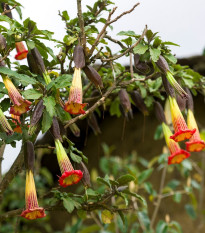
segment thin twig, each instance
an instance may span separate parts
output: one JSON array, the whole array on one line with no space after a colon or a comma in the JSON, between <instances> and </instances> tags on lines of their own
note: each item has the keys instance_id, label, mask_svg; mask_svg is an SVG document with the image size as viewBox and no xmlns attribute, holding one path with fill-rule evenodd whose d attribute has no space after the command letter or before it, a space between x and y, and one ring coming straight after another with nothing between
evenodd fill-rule
<instances>
[{"instance_id":1,"label":"thin twig","mask_svg":"<svg viewBox=\"0 0 205 233\"><path fill-rule=\"evenodd\" d=\"M4 57L1 58L0 61L1 62L6 59L9 55L12 49L13 48L9 48Z\"/></svg>"},{"instance_id":2,"label":"thin twig","mask_svg":"<svg viewBox=\"0 0 205 233\"><path fill-rule=\"evenodd\" d=\"M161 197L165 181L166 173L167 169L167 165L166 163L162 172L161 179L160 183L159 194L155 208L152 216L150 225L150 229L152 229L157 215L160 205L162 197Z\"/></svg>"},{"instance_id":3,"label":"thin twig","mask_svg":"<svg viewBox=\"0 0 205 233\"><path fill-rule=\"evenodd\" d=\"M123 50L124 48L125 50L126 46L124 46L122 42L118 40L114 39L110 36L109 35L105 35L104 38L106 38L114 43L118 44Z\"/></svg>"},{"instance_id":4,"label":"thin twig","mask_svg":"<svg viewBox=\"0 0 205 233\"><path fill-rule=\"evenodd\" d=\"M104 62L109 61L112 61L118 59L123 56L127 54L128 53L133 50L133 48L137 46L144 37L147 31L147 25L146 25L144 30L143 31L142 35L140 37L132 46L128 48L122 53L118 55L113 56L113 57L104 59L102 58L100 59Z\"/></svg>"},{"instance_id":5,"label":"thin twig","mask_svg":"<svg viewBox=\"0 0 205 233\"><path fill-rule=\"evenodd\" d=\"M17 5L16 3L12 8L7 10L6 7L6 5L8 5L6 2L4 5L4 10L1 14L1 15L5 15L9 13L18 6Z\"/></svg>"}]
</instances>

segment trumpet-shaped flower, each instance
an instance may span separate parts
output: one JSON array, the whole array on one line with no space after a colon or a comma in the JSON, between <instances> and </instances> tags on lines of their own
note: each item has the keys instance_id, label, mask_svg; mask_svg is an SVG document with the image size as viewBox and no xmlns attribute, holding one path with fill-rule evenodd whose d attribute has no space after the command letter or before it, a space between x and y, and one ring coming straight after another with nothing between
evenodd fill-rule
<instances>
[{"instance_id":1,"label":"trumpet-shaped flower","mask_svg":"<svg viewBox=\"0 0 205 233\"><path fill-rule=\"evenodd\" d=\"M83 96L82 89L81 71L81 69L79 68L75 68L74 74L71 87L70 86L70 91L68 100L65 104L64 110L70 113L71 114L75 114L75 115L79 114L83 114L85 113L84 108L87 104L86 103L82 103L82 94Z\"/></svg>"},{"instance_id":2,"label":"trumpet-shaped flower","mask_svg":"<svg viewBox=\"0 0 205 233\"><path fill-rule=\"evenodd\" d=\"M168 158L168 164L178 164L182 162L182 161L190 156L190 153L180 148L180 147L177 142L176 142L172 139L169 137L173 134L172 133L168 126L163 122L162 124L164 136L165 136L166 143L169 149L171 154Z\"/></svg>"},{"instance_id":3,"label":"trumpet-shaped flower","mask_svg":"<svg viewBox=\"0 0 205 233\"><path fill-rule=\"evenodd\" d=\"M44 208L40 207L39 208L36 191L35 184L33 176L33 172L31 170L27 170L26 175L26 187L25 194L26 210L24 210L21 214L21 216L29 220L37 219L38 218L42 218L46 216Z\"/></svg>"},{"instance_id":4,"label":"trumpet-shaped flower","mask_svg":"<svg viewBox=\"0 0 205 233\"><path fill-rule=\"evenodd\" d=\"M63 147L63 146L59 139L55 139L55 143L57 156L58 161L62 175L59 179L59 183L62 187L66 187L70 185L75 184L79 182L83 176L83 174L81 170L74 170L69 158L68 157L64 148Z\"/></svg>"},{"instance_id":5,"label":"trumpet-shaped flower","mask_svg":"<svg viewBox=\"0 0 205 233\"><path fill-rule=\"evenodd\" d=\"M188 129L188 128L185 121L183 116L179 108L175 98L170 96L169 95L169 100L171 113L173 126L175 131L174 135L170 136L170 138L177 142L184 141L182 140L190 139L195 132L196 130L195 128L191 129Z\"/></svg>"},{"instance_id":6,"label":"trumpet-shaped flower","mask_svg":"<svg viewBox=\"0 0 205 233\"><path fill-rule=\"evenodd\" d=\"M204 149L205 147L205 142L202 140L201 140L198 127L192 110L190 109L188 109L187 122L188 128L191 129L196 129L196 131L193 136L192 136L188 142L186 142L186 149L191 152L198 152Z\"/></svg>"},{"instance_id":7,"label":"trumpet-shaped flower","mask_svg":"<svg viewBox=\"0 0 205 233\"><path fill-rule=\"evenodd\" d=\"M9 135L12 135L13 133L13 131L9 123L4 115L3 111L0 109L0 124L5 132Z\"/></svg>"},{"instance_id":8,"label":"trumpet-shaped flower","mask_svg":"<svg viewBox=\"0 0 205 233\"><path fill-rule=\"evenodd\" d=\"M17 42L15 43L16 47L17 53L15 56L15 59L18 60L22 60L26 58L28 53L28 49L27 51L22 41L21 42Z\"/></svg>"},{"instance_id":9,"label":"trumpet-shaped flower","mask_svg":"<svg viewBox=\"0 0 205 233\"><path fill-rule=\"evenodd\" d=\"M20 116L22 114L28 111L31 104L31 102L27 100L23 99L23 98L17 89L14 85L12 81L7 77L9 76L2 75L3 81L7 90L8 90L8 94L11 100L14 105L12 107L11 105L10 112L11 114Z\"/></svg>"}]
</instances>

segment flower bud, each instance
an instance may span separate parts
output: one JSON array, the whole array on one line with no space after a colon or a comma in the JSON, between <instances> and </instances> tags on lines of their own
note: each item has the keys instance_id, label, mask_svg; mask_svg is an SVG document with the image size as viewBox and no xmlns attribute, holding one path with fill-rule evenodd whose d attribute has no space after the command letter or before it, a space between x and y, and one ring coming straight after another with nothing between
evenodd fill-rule
<instances>
[{"instance_id":1,"label":"flower bud","mask_svg":"<svg viewBox=\"0 0 205 233\"><path fill-rule=\"evenodd\" d=\"M41 99L37 104L35 108L30 122L30 126L34 126L35 125L39 122L41 117L42 117L43 111L45 107L43 104L43 100Z\"/></svg>"},{"instance_id":2,"label":"flower bud","mask_svg":"<svg viewBox=\"0 0 205 233\"><path fill-rule=\"evenodd\" d=\"M56 117L53 118L52 129L52 133L55 140L57 139L61 141L62 143L62 138L60 133L60 129L58 121Z\"/></svg>"},{"instance_id":3,"label":"flower bud","mask_svg":"<svg viewBox=\"0 0 205 233\"><path fill-rule=\"evenodd\" d=\"M74 50L73 58L74 58L75 67L78 68L82 69L85 65L85 59L83 47L79 45L77 45Z\"/></svg>"},{"instance_id":4,"label":"flower bud","mask_svg":"<svg viewBox=\"0 0 205 233\"><path fill-rule=\"evenodd\" d=\"M4 50L6 47L6 40L2 34L0 34L0 51Z\"/></svg>"},{"instance_id":5,"label":"flower bud","mask_svg":"<svg viewBox=\"0 0 205 233\"><path fill-rule=\"evenodd\" d=\"M176 97L177 103L181 111L184 111L186 107L186 99L181 97L179 94L176 94Z\"/></svg>"},{"instance_id":6,"label":"flower bud","mask_svg":"<svg viewBox=\"0 0 205 233\"><path fill-rule=\"evenodd\" d=\"M165 58L161 55L160 54L158 61L156 63L160 70L166 74L167 72L168 70L169 72L169 66Z\"/></svg>"},{"instance_id":7,"label":"flower bud","mask_svg":"<svg viewBox=\"0 0 205 233\"><path fill-rule=\"evenodd\" d=\"M76 164L78 169L82 171L83 175L83 176L81 180L82 181L84 186L87 187L91 187L90 176L89 172L86 166L83 162L79 162L81 163Z\"/></svg>"},{"instance_id":8,"label":"flower bud","mask_svg":"<svg viewBox=\"0 0 205 233\"><path fill-rule=\"evenodd\" d=\"M162 79L164 88L168 96L175 97L175 94L174 89L170 84L165 75L162 75Z\"/></svg>"},{"instance_id":9,"label":"flower bud","mask_svg":"<svg viewBox=\"0 0 205 233\"><path fill-rule=\"evenodd\" d=\"M187 104L187 108L191 110L193 113L194 111L194 104L191 92L190 91L187 87L186 89L185 89L188 95Z\"/></svg>"},{"instance_id":10,"label":"flower bud","mask_svg":"<svg viewBox=\"0 0 205 233\"><path fill-rule=\"evenodd\" d=\"M156 118L161 122L159 123L164 123L162 122L166 123L166 119L165 116L164 111L161 104L160 103L156 101L155 104L155 112Z\"/></svg>"},{"instance_id":11,"label":"flower bud","mask_svg":"<svg viewBox=\"0 0 205 233\"><path fill-rule=\"evenodd\" d=\"M133 101L135 105L144 115L148 115L148 113L149 115L148 110L145 104L143 99L138 91L137 92L136 90L132 92L131 95Z\"/></svg>"},{"instance_id":12,"label":"flower bud","mask_svg":"<svg viewBox=\"0 0 205 233\"><path fill-rule=\"evenodd\" d=\"M29 67L31 71L32 72L36 74L42 75L42 73L45 73L45 67L44 62L37 48L33 48L32 51L31 49L27 55L27 59Z\"/></svg>"},{"instance_id":13,"label":"flower bud","mask_svg":"<svg viewBox=\"0 0 205 233\"><path fill-rule=\"evenodd\" d=\"M26 145L25 158L25 165L27 170L31 170L32 172L34 171L35 157L34 146L32 142L31 141L27 141L25 147Z\"/></svg>"},{"instance_id":14,"label":"flower bud","mask_svg":"<svg viewBox=\"0 0 205 233\"><path fill-rule=\"evenodd\" d=\"M98 88L98 87L103 88L103 83L101 77L97 71L91 66L85 66L83 69L83 70L85 73L88 79Z\"/></svg>"},{"instance_id":15,"label":"flower bud","mask_svg":"<svg viewBox=\"0 0 205 233\"><path fill-rule=\"evenodd\" d=\"M89 115L88 120L88 124L92 129L95 135L101 134L101 131L99 127L98 122L94 113L92 111Z\"/></svg>"},{"instance_id":16,"label":"flower bud","mask_svg":"<svg viewBox=\"0 0 205 233\"><path fill-rule=\"evenodd\" d=\"M125 89L121 89L118 94L119 95L120 103L122 107L123 112L125 116L126 118L128 113L128 112L132 112L130 98L129 100L129 96L126 90ZM132 113L131 114L132 116Z\"/></svg>"},{"instance_id":17,"label":"flower bud","mask_svg":"<svg viewBox=\"0 0 205 233\"><path fill-rule=\"evenodd\" d=\"M138 54L134 54L134 66L137 66L140 60L140 55Z\"/></svg>"},{"instance_id":18,"label":"flower bud","mask_svg":"<svg viewBox=\"0 0 205 233\"><path fill-rule=\"evenodd\" d=\"M74 123L69 126L69 127L71 131L75 137L80 137L80 130L76 123Z\"/></svg>"}]
</instances>

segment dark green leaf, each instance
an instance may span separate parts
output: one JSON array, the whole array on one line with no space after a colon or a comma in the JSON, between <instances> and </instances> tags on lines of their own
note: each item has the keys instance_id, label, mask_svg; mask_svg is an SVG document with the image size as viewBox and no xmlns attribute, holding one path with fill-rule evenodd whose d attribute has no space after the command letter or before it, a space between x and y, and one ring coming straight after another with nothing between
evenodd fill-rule
<instances>
[{"instance_id":1,"label":"dark green leaf","mask_svg":"<svg viewBox=\"0 0 205 233\"><path fill-rule=\"evenodd\" d=\"M129 174L125 175L123 175L118 178L117 181L121 187L122 184L123 185L124 185L130 182L135 180L135 177Z\"/></svg>"},{"instance_id":2,"label":"dark green leaf","mask_svg":"<svg viewBox=\"0 0 205 233\"><path fill-rule=\"evenodd\" d=\"M39 99L43 94L40 92L34 89L30 89L23 91L22 94L26 99Z\"/></svg>"},{"instance_id":3,"label":"dark green leaf","mask_svg":"<svg viewBox=\"0 0 205 233\"><path fill-rule=\"evenodd\" d=\"M145 45L141 43L139 43L135 48L134 46L133 52L136 54L144 54L148 49L148 45Z\"/></svg>"},{"instance_id":4,"label":"dark green leaf","mask_svg":"<svg viewBox=\"0 0 205 233\"><path fill-rule=\"evenodd\" d=\"M43 99L44 103L43 103L46 108L46 109L48 112L51 118L52 117L56 114L54 113L56 113L55 106L56 105L55 98L51 96L47 97L44 97Z\"/></svg>"},{"instance_id":5,"label":"dark green leaf","mask_svg":"<svg viewBox=\"0 0 205 233\"><path fill-rule=\"evenodd\" d=\"M71 213L74 209L75 206L74 205L73 200L69 197L65 198L62 198L64 208L69 212L67 213Z\"/></svg>"},{"instance_id":6,"label":"dark green leaf","mask_svg":"<svg viewBox=\"0 0 205 233\"><path fill-rule=\"evenodd\" d=\"M188 204L186 204L185 207L187 213L192 219L196 219L197 216L195 211L192 205Z\"/></svg>"},{"instance_id":7,"label":"dark green leaf","mask_svg":"<svg viewBox=\"0 0 205 233\"><path fill-rule=\"evenodd\" d=\"M161 53L161 50L159 50L161 49L151 48L149 49L151 58L153 61L153 62L157 62Z\"/></svg>"},{"instance_id":8,"label":"dark green leaf","mask_svg":"<svg viewBox=\"0 0 205 233\"><path fill-rule=\"evenodd\" d=\"M138 183L141 184L147 179L148 179L151 174L152 174L153 170L153 168L149 168L151 169L148 169L140 173L138 177Z\"/></svg>"},{"instance_id":9,"label":"dark green leaf","mask_svg":"<svg viewBox=\"0 0 205 233\"><path fill-rule=\"evenodd\" d=\"M82 159L81 157L77 155L72 152L70 154L71 158L74 162L79 163L83 160Z\"/></svg>"},{"instance_id":10,"label":"dark green leaf","mask_svg":"<svg viewBox=\"0 0 205 233\"><path fill-rule=\"evenodd\" d=\"M52 119L53 119L46 110L44 110L42 122L42 133L43 133L47 132L50 128L52 124Z\"/></svg>"}]
</instances>

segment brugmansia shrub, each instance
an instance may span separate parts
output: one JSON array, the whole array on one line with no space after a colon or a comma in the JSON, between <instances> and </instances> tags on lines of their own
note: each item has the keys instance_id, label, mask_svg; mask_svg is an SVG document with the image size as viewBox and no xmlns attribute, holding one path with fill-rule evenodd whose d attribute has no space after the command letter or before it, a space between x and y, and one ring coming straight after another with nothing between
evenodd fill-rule
<instances>
[{"instance_id":1,"label":"brugmansia shrub","mask_svg":"<svg viewBox=\"0 0 205 233\"><path fill-rule=\"evenodd\" d=\"M65 35L62 41L55 40L51 31L38 29L36 23L29 18L20 23L12 17L12 13L15 9L21 18L21 4L14 0L1 2L1 11L0 20L6 24L0 27L0 73L2 79L0 83L0 147L0 161L2 161L5 145L16 146L16 141L22 141L21 150L9 171L1 177L0 186L0 197L2 204L0 212L1 232L13 232L13 225L15 232L36 232L44 227L45 232L54 232L49 225L49 211L64 210L76 217L76 211L79 218L74 217L75 224L68 223L63 232L181 232L180 224L166 216L166 220L159 220L156 224L156 219L161 202L164 197L173 196L176 202L180 202L182 193L194 197L193 188L200 188L199 183L194 179L190 182L192 163L189 159L192 152L198 152L204 150L205 142L201 137L194 114L192 94L204 93L204 77L185 66L180 66L169 47L178 45L171 42L162 41L158 33L154 33L145 26L141 35L133 31L122 31L117 34L121 39L112 38L109 34L109 30L115 22L128 13L132 13L139 4L134 5L133 8L116 16L114 3L110 1L99 0L92 6L87 6L87 12L81 12L81 1L77 0L78 17L71 20L66 10L59 14L66 27ZM106 156L95 162L100 166L103 177L93 175L97 170L87 170L88 159L74 144L67 136L65 129L69 128L76 137L81 136L78 121L87 118L88 124L97 136L101 131L96 116L105 110L109 112L111 116L124 116L125 122L131 119L136 120L132 111L133 105L139 109L145 117L155 109L156 117L161 122L154 137L158 139L163 131L167 148L162 151L165 152L149 161L138 156L134 153L123 159L112 155L112 151L106 144L102 145ZM40 163L35 167L35 151L42 147L52 151L56 154L61 174L57 174L59 178L59 186L54 187L52 176L46 168L41 168L39 173ZM165 185L165 174L173 170L175 166L183 177L187 178L187 183L182 189L176 190L180 182L172 179L169 184ZM45 133L51 132L55 147L44 145L36 145L36 140L40 132ZM156 167L162 170L160 190L156 191L149 180ZM47 41L53 41L60 50L59 54L54 54L53 50L46 46ZM192 219L197 217L193 206L188 203L185 207ZM129 66L125 67L118 62L118 58L129 56ZM156 206L152 212L148 213L148 204L156 201ZM26 221L42 218L35 227ZM111 43L116 43L119 47L119 52L113 53ZM25 178L25 204L21 192ZM14 58L9 53L16 48L17 53ZM141 189L146 193L145 197L139 195ZM69 188L74 185L76 189L71 193ZM27 60L26 66L21 63L23 59ZM181 143L184 139L186 147ZM24 228L20 223L24 220ZM38 200L42 203L39 208ZM172 118L172 123L167 118ZM50 163L56 162L50 159ZM168 107L164 108L165 102ZM200 170L203 176L204 171Z\"/></svg>"}]
</instances>

